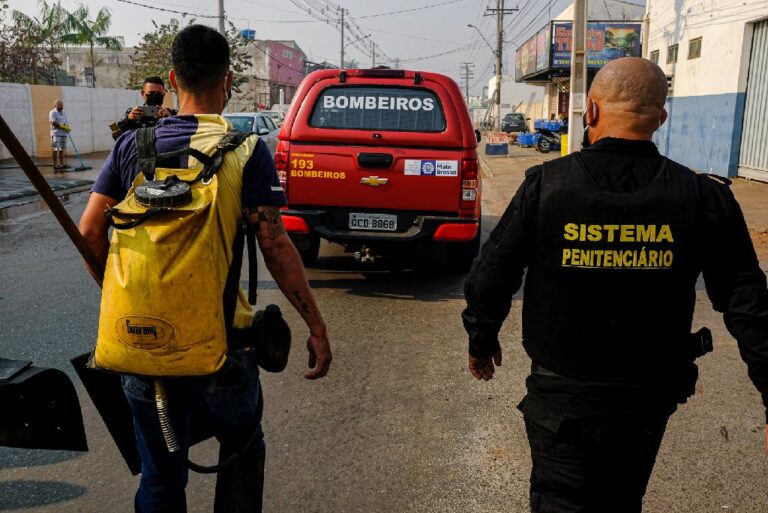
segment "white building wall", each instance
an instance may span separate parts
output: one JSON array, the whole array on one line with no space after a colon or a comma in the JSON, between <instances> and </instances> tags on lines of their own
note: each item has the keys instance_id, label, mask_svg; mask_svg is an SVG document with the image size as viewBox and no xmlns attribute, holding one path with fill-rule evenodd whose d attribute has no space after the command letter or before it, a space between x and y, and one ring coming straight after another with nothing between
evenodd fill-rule
<instances>
[{"instance_id":1,"label":"white building wall","mask_svg":"<svg viewBox=\"0 0 768 513\"><path fill-rule=\"evenodd\" d=\"M658 64L672 80L673 89L667 101L668 121L660 128L654 139L662 153L696 170L727 176L735 176L738 166L752 37L753 23L768 18L768 0L651 0L649 7L648 56L655 50L659 51ZM689 60L689 41L698 37L702 38L701 57ZM668 46L678 44L677 63L666 63Z\"/></svg>"},{"instance_id":2,"label":"white building wall","mask_svg":"<svg viewBox=\"0 0 768 513\"><path fill-rule=\"evenodd\" d=\"M687 96L710 95L745 91L752 35L751 23L768 17L768 0L653 0L649 8L650 19L650 33L648 39L648 56L655 50L659 51L659 65L669 75L674 75L674 87L673 96ZM702 36L701 58L688 60L689 40ZM679 44L677 64L666 64L667 48L674 44Z\"/></svg>"},{"instance_id":3,"label":"white building wall","mask_svg":"<svg viewBox=\"0 0 768 513\"><path fill-rule=\"evenodd\" d=\"M1 83L0 88L0 114L9 126L25 149L30 155L35 153L35 140L31 101L28 85L21 84ZM10 154L4 145L0 142L0 159L12 158Z\"/></svg>"},{"instance_id":4,"label":"white building wall","mask_svg":"<svg viewBox=\"0 0 768 513\"><path fill-rule=\"evenodd\" d=\"M110 151L114 145L109 124L122 118L126 109L142 102L138 91L119 89L109 89L78 87L61 87L60 90L52 86L31 86L22 84L0 83L0 112L23 146L30 155L45 156L50 155L50 141L48 137L48 114L52 106L50 101L33 103L32 88L48 88L64 102L64 110L72 130L71 135L80 153L88 153L102 151ZM0 142L0 159L12 158L6 149ZM71 144L67 154L74 154ZM36 136L36 124L41 125Z\"/></svg>"},{"instance_id":5,"label":"white building wall","mask_svg":"<svg viewBox=\"0 0 768 513\"><path fill-rule=\"evenodd\" d=\"M122 118L127 108L144 103L138 91L118 89L110 89L79 87L62 87L62 97L65 107L65 113L72 129L71 135L80 153L86 153L111 150L114 142L112 138L109 124Z\"/></svg>"}]
</instances>

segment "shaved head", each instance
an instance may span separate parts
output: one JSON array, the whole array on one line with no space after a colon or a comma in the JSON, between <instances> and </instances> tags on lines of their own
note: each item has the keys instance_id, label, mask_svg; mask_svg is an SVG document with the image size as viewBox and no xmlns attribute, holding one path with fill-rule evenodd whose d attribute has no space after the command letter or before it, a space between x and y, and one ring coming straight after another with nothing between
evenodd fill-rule
<instances>
[{"instance_id":1,"label":"shaved head","mask_svg":"<svg viewBox=\"0 0 768 513\"><path fill-rule=\"evenodd\" d=\"M596 104L599 111L597 118L598 123L608 123L612 125L622 125L618 128L630 131L653 133L665 119L664 106L667 97L668 87L666 76L659 66L646 59L634 57L626 57L611 61L596 74L588 94L591 103Z\"/></svg>"}]
</instances>

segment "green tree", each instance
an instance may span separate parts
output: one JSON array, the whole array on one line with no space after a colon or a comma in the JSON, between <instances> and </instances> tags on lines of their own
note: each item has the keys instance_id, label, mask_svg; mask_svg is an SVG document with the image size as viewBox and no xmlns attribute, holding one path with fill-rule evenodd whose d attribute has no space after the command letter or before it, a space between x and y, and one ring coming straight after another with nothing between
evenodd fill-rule
<instances>
[{"instance_id":1,"label":"green tree","mask_svg":"<svg viewBox=\"0 0 768 513\"><path fill-rule=\"evenodd\" d=\"M132 59L135 67L128 77L128 88L141 88L145 77L155 75L165 78L172 67L171 56L171 49L173 40L181 29L179 20L173 19L167 24L158 25L153 22L155 30L143 35L140 43L136 45L135 53ZM250 67L252 62L250 53L247 48L248 40L242 37L238 29L231 22L225 35L230 45L230 52L231 68L234 74L233 83L233 89L236 93L241 91L240 86L248 81L245 71ZM195 20L191 19L188 24L194 24Z\"/></svg>"},{"instance_id":2,"label":"green tree","mask_svg":"<svg viewBox=\"0 0 768 513\"><path fill-rule=\"evenodd\" d=\"M135 46L135 52L131 59L135 66L129 75L127 87L134 89L140 89L143 84L144 78L150 76L159 76L165 79L171 67L171 53L172 43L180 28L178 20L172 18L169 23L158 25L153 19L152 23L155 27L154 31L143 35L140 43Z\"/></svg>"},{"instance_id":3,"label":"green tree","mask_svg":"<svg viewBox=\"0 0 768 513\"><path fill-rule=\"evenodd\" d=\"M70 45L88 46L88 60L93 73L93 88L96 84L95 68L96 64L95 47L100 47L112 50L122 50L122 44L118 38L107 35L111 22L111 14L108 8L102 7L97 14L95 19L91 19L88 7L81 4L75 11L67 16L66 32L61 38L62 43Z\"/></svg>"},{"instance_id":4,"label":"green tree","mask_svg":"<svg viewBox=\"0 0 768 513\"><path fill-rule=\"evenodd\" d=\"M47 69L51 81L55 84L57 79L57 72L61 62L57 55L61 48L61 33L69 13L58 5L48 3L44 0L38 0L39 15L34 17L25 14L19 11L13 11L12 18L15 26L20 33L24 35L24 42L28 44L31 58L32 81L34 85L40 82L39 66L41 65Z\"/></svg>"},{"instance_id":5,"label":"green tree","mask_svg":"<svg viewBox=\"0 0 768 513\"><path fill-rule=\"evenodd\" d=\"M345 68L350 69L356 69L360 67L360 64L358 60L353 58L354 59L345 60Z\"/></svg>"},{"instance_id":6,"label":"green tree","mask_svg":"<svg viewBox=\"0 0 768 513\"><path fill-rule=\"evenodd\" d=\"M29 65L32 60L32 54L34 47L29 41L28 35L15 24L7 25L8 17L10 13L7 0L0 0L0 26L4 28L0 32L0 81L5 82L28 83L31 79L31 69Z\"/></svg>"}]
</instances>

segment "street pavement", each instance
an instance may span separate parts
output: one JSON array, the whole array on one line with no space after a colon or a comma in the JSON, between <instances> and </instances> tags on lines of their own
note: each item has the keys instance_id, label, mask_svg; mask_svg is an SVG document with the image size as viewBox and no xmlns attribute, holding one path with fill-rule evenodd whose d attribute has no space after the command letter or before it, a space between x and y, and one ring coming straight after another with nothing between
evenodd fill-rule
<instances>
[{"instance_id":1,"label":"street pavement","mask_svg":"<svg viewBox=\"0 0 768 513\"><path fill-rule=\"evenodd\" d=\"M304 381L306 330L261 265L259 305L273 302L283 307L295 336L289 366L283 373L262 375L266 400L264 424L267 441L265 513L414 512L526 512L530 460L521 414L514 408L524 394L524 382L530 362L520 346L521 301L518 295L501 333L505 363L491 382L475 382L466 369L466 339L461 322L463 276L443 276L432 262L391 272L385 263L362 267L336 246L322 245L319 267L308 274L329 327L335 358L328 378L315 382ZM710 326L716 339L716 351L700 360L701 376L695 396L672 417L649 488L644 512L768 512L768 459L765 452L764 413L757 393L749 381L735 343L708 302L701 285L693 327ZM2 329L2 356L33 360L38 365L58 367L73 375L67 360L94 347L100 293L50 213L42 210L0 222L0 325ZM0 511L51 512L129 512L138 480L130 474L77 380L91 452L33 451L0 448ZM532 150L513 149L512 157L488 159L484 167L484 235L491 231L523 177L524 170L545 158ZM188 492L190 513L211 512L214 477L191 474ZM192 449L193 460L210 464L216 457L216 444L210 440ZM768 186L736 183L734 188L764 204ZM83 211L85 195L72 195L66 209L77 219ZM764 207L745 205L749 223L757 225Z\"/></svg>"}]
</instances>

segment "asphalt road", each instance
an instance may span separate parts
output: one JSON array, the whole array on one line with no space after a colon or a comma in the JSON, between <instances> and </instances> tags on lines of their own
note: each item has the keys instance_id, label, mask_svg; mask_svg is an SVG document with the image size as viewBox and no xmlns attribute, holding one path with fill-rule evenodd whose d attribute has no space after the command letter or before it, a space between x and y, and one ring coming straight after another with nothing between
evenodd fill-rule
<instances>
[{"instance_id":1,"label":"asphalt road","mask_svg":"<svg viewBox=\"0 0 768 513\"><path fill-rule=\"evenodd\" d=\"M329 377L313 383L302 378L307 360L301 339L306 333L296 313L287 313L294 333L294 347L288 369L282 374L263 376L266 404L264 423L268 447L265 507L266 513L411 512L526 512L529 458L521 414L514 408L524 394L524 379L530 362L520 347L520 300L516 300L502 334L506 359L495 380L485 384L473 381L466 369L465 337L459 315L463 306L462 277L444 276L429 264L418 269L390 272L383 266L363 268L337 248L323 246L319 268L308 272L330 330L335 357ZM768 467L764 444L764 413L734 342L700 290L694 326L710 326L716 337L716 351L701 361L701 376L696 396L673 416L649 488L645 512L768 512ZM99 291L85 271L76 253L48 212L0 223L0 354L67 370L69 358L92 349L96 330ZM78 382L91 452L31 451L0 448L0 511L57 512L130 512L137 481L129 473ZM485 232L490 230L520 181L523 169L539 158L527 156L494 165L493 178L485 179ZM188 491L189 512L211 512L214 481L210 476L191 475ZM265 272L261 274L261 305L274 301L288 311L288 304ZM211 440L192 449L193 459L212 463L217 449ZM73 200L67 207L76 219L83 210L83 198Z\"/></svg>"}]
</instances>

